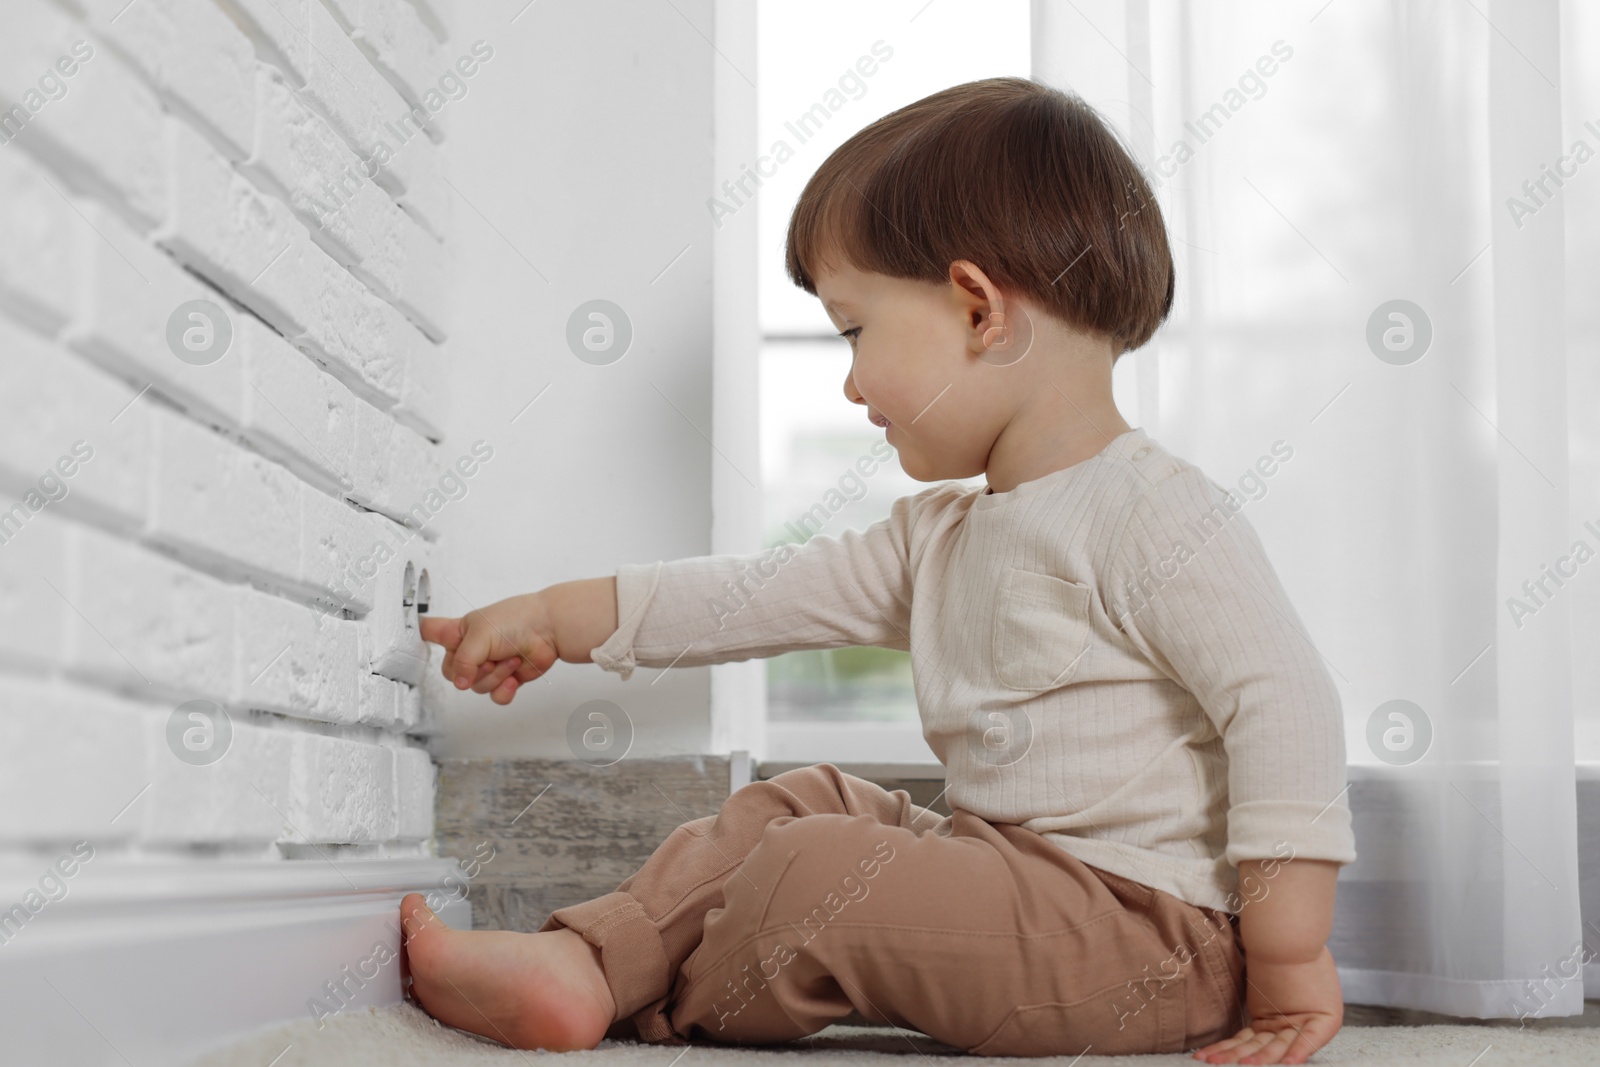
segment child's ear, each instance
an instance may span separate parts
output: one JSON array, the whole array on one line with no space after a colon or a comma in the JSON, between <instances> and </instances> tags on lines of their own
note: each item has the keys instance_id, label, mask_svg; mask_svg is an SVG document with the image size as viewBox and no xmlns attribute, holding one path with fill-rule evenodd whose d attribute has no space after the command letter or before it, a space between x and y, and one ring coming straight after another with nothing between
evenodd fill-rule
<instances>
[{"instance_id":1,"label":"child's ear","mask_svg":"<svg viewBox=\"0 0 1600 1067\"><path fill-rule=\"evenodd\" d=\"M990 315L991 326L984 332L983 340L986 347L1005 343L1007 332L1005 322L1005 314L1001 311L996 311Z\"/></svg>"},{"instance_id":2,"label":"child's ear","mask_svg":"<svg viewBox=\"0 0 1600 1067\"><path fill-rule=\"evenodd\" d=\"M1019 362L1030 350L1034 337L1033 319L1023 304L1013 302L1009 308L994 310L989 317L990 325L984 330L981 340L983 349L979 355L983 361L994 366L1008 366Z\"/></svg>"},{"instance_id":3,"label":"child's ear","mask_svg":"<svg viewBox=\"0 0 1600 1067\"><path fill-rule=\"evenodd\" d=\"M1007 327L1004 296L992 280L973 262L959 258L951 263L948 275L949 283L954 287L953 298L965 304L970 327L981 334L982 344L987 348L1002 341Z\"/></svg>"}]
</instances>

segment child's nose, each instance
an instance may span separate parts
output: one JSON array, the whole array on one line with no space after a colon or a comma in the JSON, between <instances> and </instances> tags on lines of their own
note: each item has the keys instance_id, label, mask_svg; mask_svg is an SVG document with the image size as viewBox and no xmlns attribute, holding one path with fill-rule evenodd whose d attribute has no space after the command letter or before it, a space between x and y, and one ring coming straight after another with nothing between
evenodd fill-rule
<instances>
[{"instance_id":1,"label":"child's nose","mask_svg":"<svg viewBox=\"0 0 1600 1067\"><path fill-rule=\"evenodd\" d=\"M856 388L853 379L853 370L847 373L844 380L843 389L845 395L851 402L859 404L867 403Z\"/></svg>"}]
</instances>

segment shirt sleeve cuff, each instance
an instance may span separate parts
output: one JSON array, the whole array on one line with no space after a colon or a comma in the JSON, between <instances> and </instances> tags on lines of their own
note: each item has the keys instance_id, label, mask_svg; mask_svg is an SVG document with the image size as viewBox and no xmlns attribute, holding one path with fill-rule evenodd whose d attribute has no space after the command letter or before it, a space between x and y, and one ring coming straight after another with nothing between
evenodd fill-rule
<instances>
[{"instance_id":1,"label":"shirt sleeve cuff","mask_svg":"<svg viewBox=\"0 0 1600 1067\"><path fill-rule=\"evenodd\" d=\"M1228 815L1228 843L1225 859L1234 866L1246 860L1283 860L1295 858L1325 860L1344 865L1356 860L1350 810L1342 798L1333 804L1299 801L1252 801L1231 806Z\"/></svg>"},{"instance_id":2,"label":"shirt sleeve cuff","mask_svg":"<svg viewBox=\"0 0 1600 1067\"><path fill-rule=\"evenodd\" d=\"M625 682L637 665L633 643L658 584L662 561L652 563L620 565L616 572L618 628L606 641L590 650L591 660L602 669L618 673Z\"/></svg>"}]
</instances>

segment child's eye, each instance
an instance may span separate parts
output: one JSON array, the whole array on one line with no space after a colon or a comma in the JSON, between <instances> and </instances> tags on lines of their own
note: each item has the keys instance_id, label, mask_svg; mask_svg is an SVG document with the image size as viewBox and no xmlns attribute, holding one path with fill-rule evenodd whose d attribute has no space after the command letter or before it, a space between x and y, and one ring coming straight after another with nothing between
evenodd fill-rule
<instances>
[{"instance_id":1,"label":"child's eye","mask_svg":"<svg viewBox=\"0 0 1600 1067\"><path fill-rule=\"evenodd\" d=\"M856 337L860 332L862 328L858 326L842 332L838 335L845 338L850 342L853 349L856 341Z\"/></svg>"}]
</instances>

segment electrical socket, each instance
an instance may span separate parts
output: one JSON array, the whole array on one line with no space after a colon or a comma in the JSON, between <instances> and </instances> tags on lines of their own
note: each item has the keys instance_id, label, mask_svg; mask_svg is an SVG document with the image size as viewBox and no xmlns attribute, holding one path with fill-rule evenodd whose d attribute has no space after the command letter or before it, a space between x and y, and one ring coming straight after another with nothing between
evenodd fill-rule
<instances>
[{"instance_id":1,"label":"electrical socket","mask_svg":"<svg viewBox=\"0 0 1600 1067\"><path fill-rule=\"evenodd\" d=\"M379 565L373 586L374 607L363 619L363 649L368 671L412 686L420 685L429 664L429 651L420 634L419 615L427 612L431 591L426 543L419 537L394 550L389 559Z\"/></svg>"}]
</instances>

